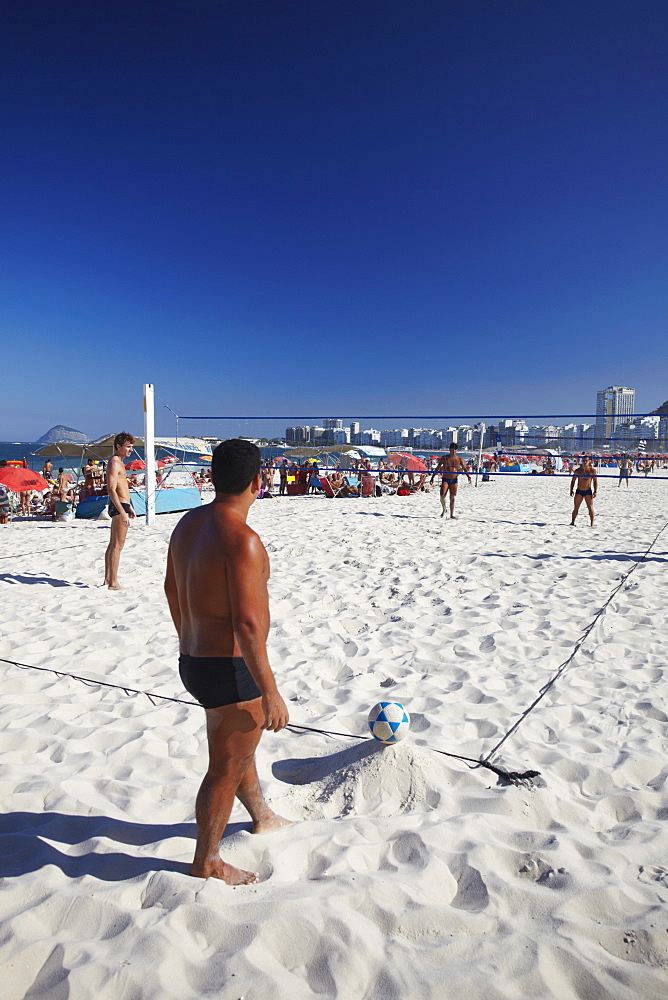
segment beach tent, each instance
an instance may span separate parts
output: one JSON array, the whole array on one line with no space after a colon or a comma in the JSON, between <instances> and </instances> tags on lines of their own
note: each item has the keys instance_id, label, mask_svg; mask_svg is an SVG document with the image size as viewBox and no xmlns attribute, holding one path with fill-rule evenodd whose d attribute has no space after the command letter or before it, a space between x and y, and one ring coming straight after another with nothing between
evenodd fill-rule
<instances>
[{"instance_id":1,"label":"beach tent","mask_svg":"<svg viewBox=\"0 0 668 1000\"><path fill-rule=\"evenodd\" d=\"M104 459L109 459L114 453L114 444L115 434L107 434L90 442L87 448L94 456ZM144 446L144 437L133 435L135 448Z\"/></svg>"},{"instance_id":2,"label":"beach tent","mask_svg":"<svg viewBox=\"0 0 668 1000\"><path fill-rule=\"evenodd\" d=\"M113 441L116 435L105 435L86 444L77 444L69 442L57 442L46 445L34 453L38 457L88 458L90 457L105 460L109 459L114 453ZM144 441L143 437L134 437L134 447L143 447Z\"/></svg>"},{"instance_id":3,"label":"beach tent","mask_svg":"<svg viewBox=\"0 0 668 1000\"><path fill-rule=\"evenodd\" d=\"M78 445L66 442L50 443L33 453L33 454L39 457L50 458L56 457L75 458L86 455L87 445Z\"/></svg>"},{"instance_id":4,"label":"beach tent","mask_svg":"<svg viewBox=\"0 0 668 1000\"><path fill-rule=\"evenodd\" d=\"M360 453L363 457L379 459L387 456L386 450L377 446L361 445L343 445L341 449L347 452L354 450Z\"/></svg>"}]
</instances>

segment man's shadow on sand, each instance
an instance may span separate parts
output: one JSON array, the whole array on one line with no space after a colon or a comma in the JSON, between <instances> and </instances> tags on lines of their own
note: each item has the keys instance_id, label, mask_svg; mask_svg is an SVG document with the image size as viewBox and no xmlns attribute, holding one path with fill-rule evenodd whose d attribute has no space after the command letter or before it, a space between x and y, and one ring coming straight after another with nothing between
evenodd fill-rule
<instances>
[{"instance_id":1,"label":"man's shadow on sand","mask_svg":"<svg viewBox=\"0 0 668 1000\"><path fill-rule=\"evenodd\" d=\"M0 575L0 581L12 584L45 584L52 587L74 587L88 589L86 584L78 582L73 582L47 576L43 574L23 575L5 573Z\"/></svg>"},{"instance_id":2,"label":"man's shadow on sand","mask_svg":"<svg viewBox=\"0 0 668 1000\"><path fill-rule=\"evenodd\" d=\"M194 823L164 825L132 823L101 815L82 816L48 812L40 813L15 812L0 815L0 877L15 877L39 870L47 865L54 865L70 878L91 875L103 881L123 881L155 871L168 871L188 874L191 864L153 856L139 856L121 851L109 851L110 844L138 846L151 845L175 837L188 838L194 842L196 831ZM250 823L228 823L223 839L250 827ZM73 854L64 853L48 841L77 846L81 853ZM103 837L106 842L100 852L86 842Z\"/></svg>"}]
</instances>

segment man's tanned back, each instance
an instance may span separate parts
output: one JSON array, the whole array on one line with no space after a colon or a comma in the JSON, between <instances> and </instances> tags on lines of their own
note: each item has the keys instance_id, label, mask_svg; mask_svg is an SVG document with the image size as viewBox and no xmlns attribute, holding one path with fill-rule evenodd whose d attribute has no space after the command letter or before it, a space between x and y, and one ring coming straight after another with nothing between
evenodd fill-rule
<instances>
[{"instance_id":1,"label":"man's tanned back","mask_svg":"<svg viewBox=\"0 0 668 1000\"><path fill-rule=\"evenodd\" d=\"M230 593L229 567L245 561L250 556L254 560L261 560L260 586L254 596L260 605L257 610L267 630L269 625L269 615L266 586L269 575L269 559L259 537L236 513L214 503L188 513L181 521L172 535L170 551L178 594L181 617L181 651L194 656L240 656L241 652L234 631L235 614Z\"/></svg>"}]
</instances>

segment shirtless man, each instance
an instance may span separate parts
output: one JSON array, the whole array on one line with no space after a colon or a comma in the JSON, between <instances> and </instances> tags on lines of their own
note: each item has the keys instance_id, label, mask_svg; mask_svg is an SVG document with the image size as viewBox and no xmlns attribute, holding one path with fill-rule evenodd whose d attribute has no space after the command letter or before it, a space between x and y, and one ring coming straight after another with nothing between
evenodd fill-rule
<instances>
[{"instance_id":1,"label":"shirtless man","mask_svg":"<svg viewBox=\"0 0 668 1000\"><path fill-rule=\"evenodd\" d=\"M127 459L133 450L134 438L126 432L120 432L114 439L114 453L109 462L107 470L107 483L109 498L108 510L111 517L111 536L105 555L105 571L104 584L111 590L122 590L118 581L118 570L121 552L124 546L130 521L135 518L135 513L131 505L126 470L123 459Z\"/></svg>"},{"instance_id":2,"label":"shirtless man","mask_svg":"<svg viewBox=\"0 0 668 1000\"><path fill-rule=\"evenodd\" d=\"M289 717L269 663L266 647L269 624L268 590L269 559L259 536L246 524L248 511L261 488L261 464L259 448L246 440L226 440L215 449L212 460L212 478L216 493L213 503L189 511L181 520L171 536L164 589L180 643L179 670L184 686L206 710L209 764L196 799L197 844L190 874L201 878L216 877L231 885L259 882L258 874L235 868L221 859L218 848L236 796L251 815L253 833L267 833L289 824L267 805L259 785L254 756L263 730L278 732L287 725Z\"/></svg>"},{"instance_id":3,"label":"shirtless man","mask_svg":"<svg viewBox=\"0 0 668 1000\"><path fill-rule=\"evenodd\" d=\"M439 472L443 473L440 491L440 500L442 508L441 518L445 516L447 496L449 492L450 518L455 518L454 511L455 501L458 485L458 475L461 471L466 474L470 485L471 477L461 457L456 454L457 444L451 441L448 455L441 458L431 478L432 484L435 475Z\"/></svg>"},{"instance_id":4,"label":"shirtless man","mask_svg":"<svg viewBox=\"0 0 668 1000\"><path fill-rule=\"evenodd\" d=\"M594 526L594 512L593 501L597 492L597 475L589 457L585 455L580 465L575 469L570 486L570 495L574 496L574 490L577 479L577 488L575 495L571 526L574 526L577 515L583 499L584 499L589 513L591 526Z\"/></svg>"},{"instance_id":5,"label":"shirtless man","mask_svg":"<svg viewBox=\"0 0 668 1000\"><path fill-rule=\"evenodd\" d=\"M630 476L632 471L632 465L629 459L626 455L622 455L618 460L619 472L618 489L620 486L624 480L628 489Z\"/></svg>"}]
</instances>

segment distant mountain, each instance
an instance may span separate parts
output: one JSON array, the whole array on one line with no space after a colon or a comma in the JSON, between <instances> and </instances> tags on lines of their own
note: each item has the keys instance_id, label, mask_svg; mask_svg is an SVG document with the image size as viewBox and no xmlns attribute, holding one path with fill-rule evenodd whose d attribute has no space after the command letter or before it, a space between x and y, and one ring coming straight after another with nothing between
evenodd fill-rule
<instances>
[{"instance_id":1,"label":"distant mountain","mask_svg":"<svg viewBox=\"0 0 668 1000\"><path fill-rule=\"evenodd\" d=\"M59 442L86 445L92 440L89 436L75 429L61 425L56 425L49 430L41 437L37 441L38 444L49 444Z\"/></svg>"},{"instance_id":2,"label":"distant mountain","mask_svg":"<svg viewBox=\"0 0 668 1000\"><path fill-rule=\"evenodd\" d=\"M662 404L656 410L652 411L652 415L668 415L668 399Z\"/></svg>"}]
</instances>

